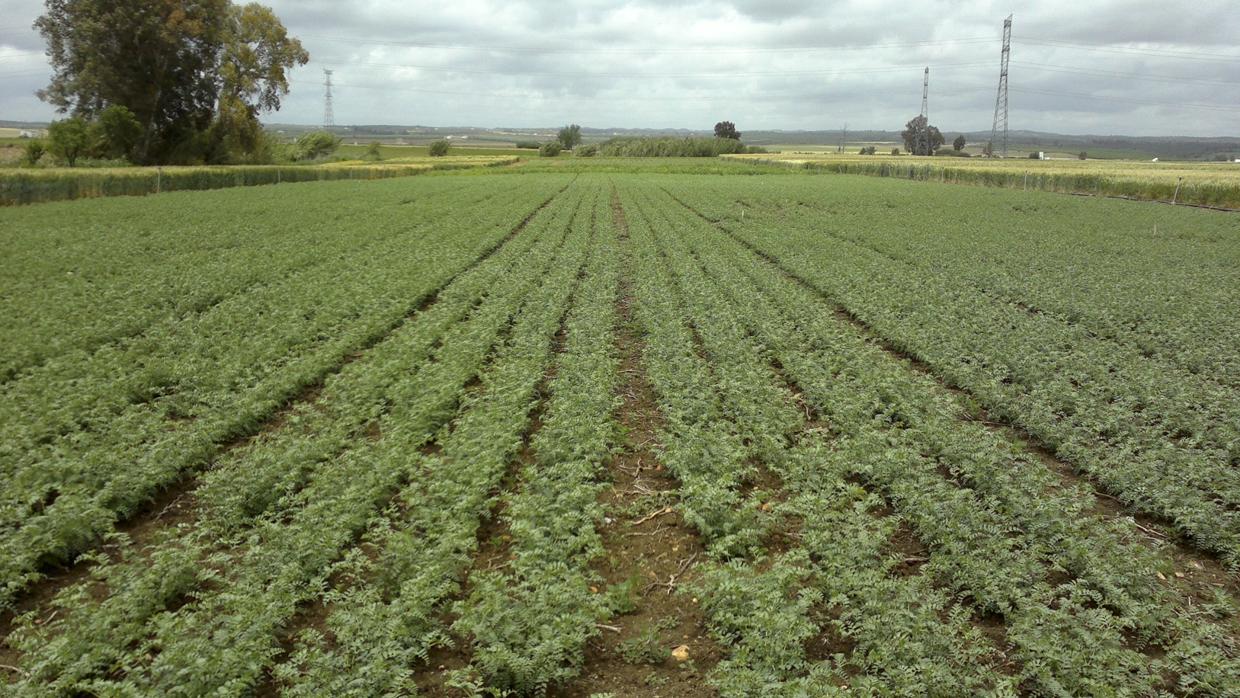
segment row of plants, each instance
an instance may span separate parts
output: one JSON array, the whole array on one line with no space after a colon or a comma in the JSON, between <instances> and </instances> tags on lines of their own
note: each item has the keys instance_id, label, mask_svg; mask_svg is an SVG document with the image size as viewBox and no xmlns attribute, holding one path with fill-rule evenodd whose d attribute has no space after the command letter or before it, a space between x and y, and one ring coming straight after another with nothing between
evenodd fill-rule
<instances>
[{"instance_id":1,"label":"row of plants","mask_svg":"<svg viewBox=\"0 0 1240 698\"><path fill-rule=\"evenodd\" d=\"M440 217L419 235L390 237L369 249L362 247L333 264L311 268L216 305L205 314L155 328L136 341L102 348L84 361L52 362L4 386L4 488L0 508L0 603L6 603L48 565L71 560L164 487L211 460L227 442L256 431L275 411L338 368L353 352L378 342L449 280L503 242L521 218L567 183L553 179L533 182L486 207L462 212L444 202ZM368 223L375 227L408 228L402 220L377 217Z\"/></svg>"},{"instance_id":2,"label":"row of plants","mask_svg":"<svg viewBox=\"0 0 1240 698\"><path fill-rule=\"evenodd\" d=\"M1041 197L1038 202L1017 202L1013 195L998 197L971 193L959 203L971 213L964 219L954 209L919 206L921 195L909 186L883 186L880 207L844 206L856 187L809 188L794 183L783 190L799 204L831 215L830 233L929 272L941 272L969 282L990 296L1084 327L1094 335L1123 344L1149 359L1180 368L1233 389L1240 387L1240 347L1233 339L1240 331L1240 320L1230 309L1240 302L1240 294L1230 278L1240 242L1231 232L1232 218L1215 213ZM765 197L745 198L746 205L777 209L785 204ZM918 207L918 225L906 226L907 207Z\"/></svg>"},{"instance_id":3,"label":"row of plants","mask_svg":"<svg viewBox=\"0 0 1240 698\"><path fill-rule=\"evenodd\" d=\"M328 609L324 630L310 629L299 635L293 654L275 672L288 695L361 695L415 693L414 672L433 647L451 642L443 613L450 600L461 591L461 583L478 549L480 524L494 508L501 486L530 426L531 414L539 402L538 388L553 360L553 340L572 301L576 280L588 258L590 218L579 211L551 225L569 230L564 249L541 274L543 286L528 295L525 307L476 391L468 397L451 429L439 434L437 451L417 455L423 477L416 478L398 495L396 507L366 534L366 545L374 554L347 557L336 576L343 581L325 596ZM597 206L597 193L587 193L580 208Z\"/></svg>"},{"instance_id":4,"label":"row of plants","mask_svg":"<svg viewBox=\"0 0 1240 698\"><path fill-rule=\"evenodd\" d=\"M1015 166L988 166L987 160L965 164L942 162L912 162L905 158L880 160L841 158L806 159L801 157L758 157L748 160L755 163L774 164L822 172L898 178L925 181L1115 197L1240 209L1240 186L1226 177L1191 177L1176 179L1166 176L1143 177L1139 171L1131 174L1079 169L1053 169L1038 167L1027 169Z\"/></svg>"},{"instance_id":5,"label":"row of plants","mask_svg":"<svg viewBox=\"0 0 1240 698\"><path fill-rule=\"evenodd\" d=\"M12 264L0 306L0 318L11 327L0 350L0 383L8 382L33 367L69 354L78 363L102 346L140 336L159 324L199 315L226 300L306 269L335 263L354 248L370 249L381 241L411 233L407 226L386 225L361 228L343 236L336 216L346 219L373 214L377 207L418 222L424 230L460 199L466 207L483 206L503 194L496 188L428 178L415 201L393 188L377 200L335 196L305 197L284 188L227 197L228 217L217 214L221 201L115 200L88 207L63 207L50 219L46 209L30 208L5 210L5 241ZM287 207L287 213L264 222L262 234L257 234L253 220L275 207ZM100 222L110 217L124 217L124 227Z\"/></svg>"},{"instance_id":6,"label":"row of plants","mask_svg":"<svg viewBox=\"0 0 1240 698\"><path fill-rule=\"evenodd\" d=\"M544 281L558 262L569 262L558 249L566 236L558 228L577 205L558 200L507 247L448 287L439 303L327 382L317 404L302 406L274 431L237 450L206 474L197 491L196 517L188 530L170 530L147 546L93 571L109 593L96 596L92 582L73 586L54 602L64 614L53 623L29 616L8 642L25 654L26 688L55 693L137 691L191 695L250 692L281 651L277 631L291 622L300 606L321 595L334 564L363 530L377 530L399 507L392 497L428 476L421 448L435 440L462 404L479 402L470 385L476 376L486 385L499 366L487 367L488 357L512 352L512 340L546 312L546 294L560 291Z\"/></svg>"},{"instance_id":7,"label":"row of plants","mask_svg":"<svg viewBox=\"0 0 1240 698\"><path fill-rule=\"evenodd\" d=\"M724 227L833 299L898 349L928 363L944 380L968 390L993 416L1020 427L1135 510L1165 519L1204 550L1215 552L1233 566L1240 557L1240 470L1240 405L1232 392L1211 381L1152 363L1136 351L1096 336L1054 317L990 299L976 289L945 275L924 273L824 231L818 222L786 211L778 215L719 218ZM685 190L690 201L715 201L702 210L721 203L716 194L699 187Z\"/></svg>"},{"instance_id":8,"label":"row of plants","mask_svg":"<svg viewBox=\"0 0 1240 698\"><path fill-rule=\"evenodd\" d=\"M812 425L772 363L768 337L756 335L750 313L771 314L749 288L741 291L704 271L683 238L686 223L648 192L635 192L636 206L654 218L650 232L673 271L693 325L715 339L702 342L711 366L731 365L730 376L721 378L719 390L732 404L730 418L746 444L765 444L755 455L781 481L777 492L751 493L749 504L784 521L785 537L800 543L784 551L767 537L772 521L748 521L749 537L764 542L709 570L698 588L716 634L733 652L715 671L714 682L727 695L834 695L850 684L859 689L882 687L896 695L928 691L993 688L1003 684L988 656L995 650L966 624L967 616L924 577L887 577L898 564L890 539L903 522L899 516L878 513L887 504L880 496L824 468L826 429ZM814 642L825 643L834 638L842 652L833 658L808 656L806 646ZM835 628L822 620L829 614L824 605L830 603ZM893 645L892 634L903 640Z\"/></svg>"},{"instance_id":9,"label":"row of plants","mask_svg":"<svg viewBox=\"0 0 1240 698\"><path fill-rule=\"evenodd\" d=\"M1216 608L1203 609L1156 581L1171 561L1131 542L1133 526L1089 515L1092 498L1087 488L1061 487L1053 473L976 423L961 422L960 407L929 379L920 378L832 316L821 300L739 245L725 240L689 212L674 221L678 236L738 305L751 330L767 343L835 440L828 448L809 443L811 458L783 471L785 486L800 494L806 486L837 495L850 489L848 478L859 478L878 489L931 551L921 572L976 604L984 612L1003 615L1015 665L1006 670L1041 693L1088 693L1103 686L1145 692L1172 685L1184 692L1211 695L1236 682L1240 668L1228 624L1213 625L1213 614L1235 607L1225 594ZM811 540L805 527L824 516L821 497L790 507L802 523L803 541ZM1141 652L1152 645L1167 653L1163 660L1152 660ZM976 657L964 651L955 655L961 667L975 665ZM831 536L850 529L837 518L830 517ZM969 614L947 613L962 629ZM786 567L774 579L796 577ZM940 660L930 665L941 669L954 664ZM853 505L863 500L853 484Z\"/></svg>"},{"instance_id":10,"label":"row of plants","mask_svg":"<svg viewBox=\"0 0 1240 698\"><path fill-rule=\"evenodd\" d=\"M601 632L598 623L612 613L610 595L599 592L604 582L590 564L605 553L597 528L605 518L599 495L607 486L603 465L616 449L619 437L613 414L622 401L618 397L619 361L614 334L618 320L616 307L620 269L615 228L601 188L596 190L590 258L564 326L563 346L556 360L538 430L530 441L531 457L521 466L517 488L505 497L502 520L508 531L508 556L503 567L470 574L470 593L455 606L454 632L470 639L471 669L488 686L534 694L578 675L584 662L586 643Z\"/></svg>"}]
</instances>

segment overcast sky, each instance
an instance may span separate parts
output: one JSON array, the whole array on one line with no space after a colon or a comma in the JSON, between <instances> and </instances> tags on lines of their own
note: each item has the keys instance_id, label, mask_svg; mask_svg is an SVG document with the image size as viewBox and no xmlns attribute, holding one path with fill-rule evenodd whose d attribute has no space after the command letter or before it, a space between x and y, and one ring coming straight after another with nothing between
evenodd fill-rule
<instances>
[{"instance_id":1,"label":"overcast sky","mask_svg":"<svg viewBox=\"0 0 1240 698\"><path fill-rule=\"evenodd\" d=\"M352 0L269 0L271 6L311 53L311 63L293 72L291 93L270 121L311 124L323 121L323 67L335 70L335 123L548 127L572 121L588 126L708 128L721 118L735 121L740 129L876 129L897 130L919 110L923 66L931 66L930 120L947 132L989 129L993 116L1003 18L1015 8L1010 79L1010 128L1075 133L1150 135L1240 136L1240 15L1236 0L1046 0L1028 8L986 1L716 0L712 2L565 0ZM32 94L46 82L48 70L40 37L29 26L42 10L41 0L0 0L0 119L48 120L54 112Z\"/></svg>"}]
</instances>

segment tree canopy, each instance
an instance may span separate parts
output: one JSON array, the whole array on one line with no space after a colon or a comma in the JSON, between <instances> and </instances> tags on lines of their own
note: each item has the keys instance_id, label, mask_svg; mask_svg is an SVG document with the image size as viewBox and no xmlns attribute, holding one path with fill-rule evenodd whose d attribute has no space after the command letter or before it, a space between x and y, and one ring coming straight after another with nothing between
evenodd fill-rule
<instances>
[{"instance_id":1,"label":"tree canopy","mask_svg":"<svg viewBox=\"0 0 1240 698\"><path fill-rule=\"evenodd\" d=\"M928 120L924 115L920 115L907 122L905 129L901 134L907 152L914 155L933 155L945 142L945 138L938 128L928 124Z\"/></svg>"},{"instance_id":2,"label":"tree canopy","mask_svg":"<svg viewBox=\"0 0 1240 698\"><path fill-rule=\"evenodd\" d=\"M50 83L38 95L64 113L94 122L111 105L128 108L141 129L131 157L142 163L219 158L220 147L251 151L262 137L257 114L278 109L281 97L288 93L286 70L309 61L309 56L296 39L290 37L272 10L257 4L235 5L229 0L149 0L117 3L112 0L46 0L46 11L34 24L46 41L53 74Z\"/></svg>"},{"instance_id":3,"label":"tree canopy","mask_svg":"<svg viewBox=\"0 0 1240 698\"><path fill-rule=\"evenodd\" d=\"M741 134L737 129L734 123L730 121L721 121L716 124L714 128L714 133L716 138L723 138L737 140L741 140Z\"/></svg>"},{"instance_id":4,"label":"tree canopy","mask_svg":"<svg viewBox=\"0 0 1240 698\"><path fill-rule=\"evenodd\" d=\"M557 138L563 149L571 150L582 141L581 126L574 124L570 124L560 129Z\"/></svg>"}]
</instances>

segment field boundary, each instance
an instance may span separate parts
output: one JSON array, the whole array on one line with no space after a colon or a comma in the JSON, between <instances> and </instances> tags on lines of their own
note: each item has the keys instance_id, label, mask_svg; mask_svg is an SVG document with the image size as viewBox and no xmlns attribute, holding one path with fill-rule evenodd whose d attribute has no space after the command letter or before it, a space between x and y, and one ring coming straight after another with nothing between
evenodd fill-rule
<instances>
[{"instance_id":1,"label":"field boundary","mask_svg":"<svg viewBox=\"0 0 1240 698\"><path fill-rule=\"evenodd\" d=\"M909 163L840 161L836 162L770 158L757 158L721 156L755 165L780 166L792 170L901 179L948 184L959 184L995 188L1029 190L1099 199L1107 199L1195 208L1231 213L1240 213L1240 207L1229 207L1187 200L1198 186L1187 182L1181 193L1183 200L1174 193L1167 197L1168 192L1181 190L1174 182L1152 183L1154 196L1143 196L1115 193L1114 188L1125 183L1101 174L1082 174L1040 173L1033 177L1026 172L971 169L926 162ZM1240 187L1213 187L1209 193L1221 193L1225 200L1240 203ZM1105 188L1112 188L1111 193L1102 193Z\"/></svg>"},{"instance_id":2,"label":"field boundary","mask_svg":"<svg viewBox=\"0 0 1240 698\"><path fill-rule=\"evenodd\" d=\"M292 166L283 165L119 168L104 169L0 171L0 207L89 198L120 196L143 196L175 191L193 191L319 181L383 179L416 175L440 171L506 166L517 162L520 158L510 157L471 157L432 162L373 164L348 163Z\"/></svg>"}]
</instances>

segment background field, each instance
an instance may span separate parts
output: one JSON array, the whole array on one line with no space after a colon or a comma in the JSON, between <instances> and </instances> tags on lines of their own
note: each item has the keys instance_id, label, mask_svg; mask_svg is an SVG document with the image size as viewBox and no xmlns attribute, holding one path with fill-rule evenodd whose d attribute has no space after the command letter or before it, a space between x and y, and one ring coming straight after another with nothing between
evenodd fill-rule
<instances>
[{"instance_id":1,"label":"background field","mask_svg":"<svg viewBox=\"0 0 1240 698\"><path fill-rule=\"evenodd\" d=\"M1127 160L1047 160L892 156L882 155L867 156L808 151L803 149L775 154L724 156L728 158L764 163L784 163L791 166L835 172L1052 191L1156 200L1240 208L1240 163L1143 162Z\"/></svg>"},{"instance_id":2,"label":"background field","mask_svg":"<svg viewBox=\"0 0 1240 698\"><path fill-rule=\"evenodd\" d=\"M0 209L0 324L0 668L13 695L552 695L556 696L953 695L1229 695L1240 682L1240 257L1240 218L1232 213L1031 191L824 174L729 159L568 158L371 181L340 180L59 202Z\"/></svg>"}]
</instances>

